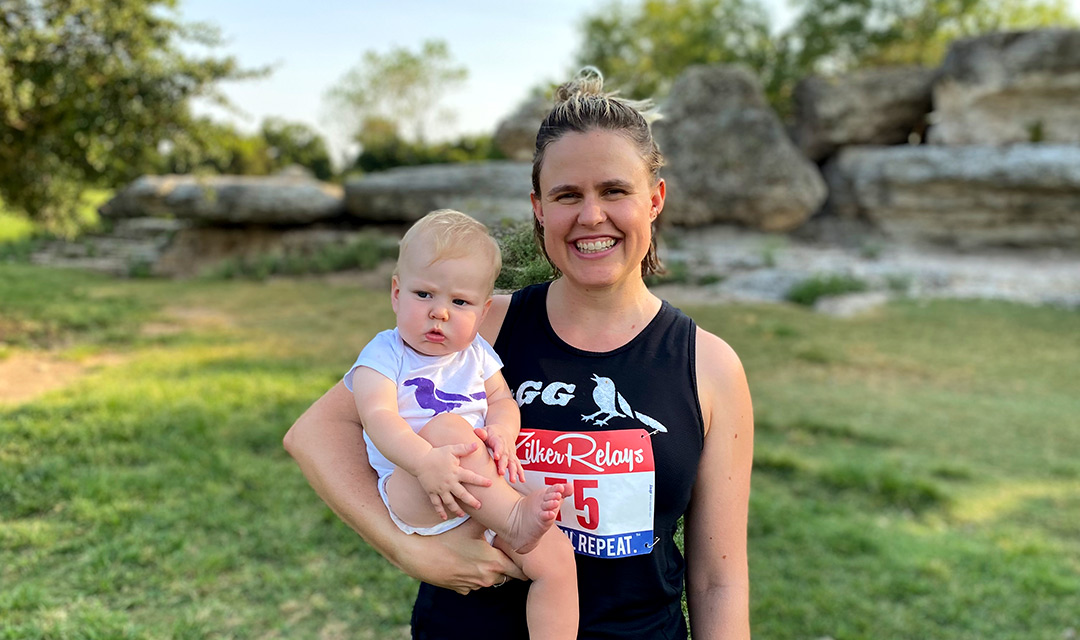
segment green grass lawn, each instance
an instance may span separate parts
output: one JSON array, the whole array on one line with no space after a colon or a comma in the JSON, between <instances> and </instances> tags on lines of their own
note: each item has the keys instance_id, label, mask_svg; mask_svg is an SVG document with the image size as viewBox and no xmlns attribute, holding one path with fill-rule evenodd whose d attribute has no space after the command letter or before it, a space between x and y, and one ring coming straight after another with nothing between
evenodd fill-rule
<instances>
[{"instance_id":1,"label":"green grass lawn","mask_svg":"<svg viewBox=\"0 0 1080 640\"><path fill-rule=\"evenodd\" d=\"M392 323L386 292L365 290L345 278L272 279L267 282L118 280L15 264L0 264L0 360L38 356L88 363L85 374L63 388L20 404L0 404L0 638L379 638L404 636L415 584L376 555L320 502L280 446L290 422L339 377L369 337ZM1080 630L1080 395L1076 381L1080 350L1080 313L995 303L904 302L859 320L833 320L790 305L685 307L702 326L727 339L743 357L755 399L757 434L750 531L753 625L757 638L1002 638L1063 640Z\"/></svg>"}]
</instances>

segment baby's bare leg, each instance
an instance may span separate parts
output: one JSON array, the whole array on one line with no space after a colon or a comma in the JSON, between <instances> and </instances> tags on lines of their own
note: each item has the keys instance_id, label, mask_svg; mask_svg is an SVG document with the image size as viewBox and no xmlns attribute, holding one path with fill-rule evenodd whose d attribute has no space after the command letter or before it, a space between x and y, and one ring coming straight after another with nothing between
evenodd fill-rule
<instances>
[{"instance_id":1,"label":"baby's bare leg","mask_svg":"<svg viewBox=\"0 0 1080 640\"><path fill-rule=\"evenodd\" d=\"M463 504L464 511L493 530L517 551L527 554L553 525L565 491L564 485L552 485L523 496L498 475L494 462L468 422L459 416L443 413L430 421L419 433L435 447L463 443L477 443L476 451L460 458L461 466L493 480L491 487L467 485L469 492L481 502L479 511Z\"/></svg>"},{"instance_id":2,"label":"baby's bare leg","mask_svg":"<svg viewBox=\"0 0 1080 640\"><path fill-rule=\"evenodd\" d=\"M527 554L515 553L506 542L496 537L494 545L512 558L532 582L527 597L527 621L531 640L569 640L577 637L579 618L576 572L573 550L569 540L558 528L553 528L544 534L535 548Z\"/></svg>"}]
</instances>

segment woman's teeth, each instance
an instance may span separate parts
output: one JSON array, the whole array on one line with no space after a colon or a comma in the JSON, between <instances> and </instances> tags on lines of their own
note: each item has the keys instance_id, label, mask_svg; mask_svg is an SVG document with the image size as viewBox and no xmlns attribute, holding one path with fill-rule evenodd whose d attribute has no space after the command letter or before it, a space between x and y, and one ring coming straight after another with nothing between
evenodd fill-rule
<instances>
[{"instance_id":1,"label":"woman's teeth","mask_svg":"<svg viewBox=\"0 0 1080 640\"><path fill-rule=\"evenodd\" d=\"M593 241L579 241L575 243L576 248L583 253L593 253L603 251L608 249L615 245L616 241L615 239L609 238L609 239Z\"/></svg>"}]
</instances>

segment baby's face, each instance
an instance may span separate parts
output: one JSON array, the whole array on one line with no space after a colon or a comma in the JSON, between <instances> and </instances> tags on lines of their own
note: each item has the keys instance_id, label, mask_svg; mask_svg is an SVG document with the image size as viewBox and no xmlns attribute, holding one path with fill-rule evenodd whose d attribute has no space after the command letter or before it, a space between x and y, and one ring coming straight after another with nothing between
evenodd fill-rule
<instances>
[{"instance_id":1,"label":"baby's face","mask_svg":"<svg viewBox=\"0 0 1080 640\"><path fill-rule=\"evenodd\" d=\"M473 341L492 301L489 294L491 266L483 260L473 256L443 259L428 265L426 258L406 256L399 264L399 273L392 280L392 305L397 317L397 327L405 343L415 350L426 355L445 355L463 350Z\"/></svg>"}]
</instances>

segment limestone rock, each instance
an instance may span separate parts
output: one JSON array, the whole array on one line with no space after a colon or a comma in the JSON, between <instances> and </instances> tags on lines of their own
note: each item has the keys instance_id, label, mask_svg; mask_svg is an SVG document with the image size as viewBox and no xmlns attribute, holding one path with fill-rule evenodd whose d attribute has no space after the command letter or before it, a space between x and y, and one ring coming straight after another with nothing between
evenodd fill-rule
<instances>
[{"instance_id":1,"label":"limestone rock","mask_svg":"<svg viewBox=\"0 0 1080 640\"><path fill-rule=\"evenodd\" d=\"M866 217L892 236L907 240L940 243L967 248L985 246L1055 246L1080 249L1080 145L1017 145L1008 147L978 146L952 147L926 146L883 147L847 147L825 169L831 192L830 208L841 215Z\"/></svg>"},{"instance_id":2,"label":"limestone rock","mask_svg":"<svg viewBox=\"0 0 1080 640\"><path fill-rule=\"evenodd\" d=\"M820 160L834 153L838 147L853 145L888 145L906 143L912 133L921 131L931 107L931 94L936 71L919 67L887 67L864 70L838 77L810 76L799 82L794 89L796 140L803 153L813 160Z\"/></svg>"},{"instance_id":3,"label":"limestone rock","mask_svg":"<svg viewBox=\"0 0 1080 640\"><path fill-rule=\"evenodd\" d=\"M275 176L203 176L181 175L143 176L134 181L100 209L103 217L113 219L140 217L159 217L198 221L204 223L284 225L289 224L305 224L341 216L343 205L342 191L340 187L293 174Z\"/></svg>"},{"instance_id":4,"label":"limestone rock","mask_svg":"<svg viewBox=\"0 0 1080 640\"><path fill-rule=\"evenodd\" d=\"M942 75L934 88L934 115L928 139L933 143L947 145L1043 142L1048 143L1080 143L1080 30L1047 29L1022 32L1002 32L953 42L941 69Z\"/></svg>"},{"instance_id":5,"label":"limestone rock","mask_svg":"<svg viewBox=\"0 0 1080 640\"><path fill-rule=\"evenodd\" d=\"M757 80L747 69L735 66L698 66L690 68L677 78L661 111L663 118L653 125L658 143L668 162L662 173L668 183L668 198L663 215L669 223L693 226L722 222L735 223L768 231L782 231L796 228L809 218L826 198L825 185L816 166L800 154L788 137L776 114L768 105Z\"/></svg>"},{"instance_id":6,"label":"limestone rock","mask_svg":"<svg viewBox=\"0 0 1080 640\"><path fill-rule=\"evenodd\" d=\"M104 273L116 276L145 275L160 258L176 235L191 226L191 222L158 218L133 218L116 221L108 234L86 234L73 242L55 241L44 244L31 257L32 263L59 267L79 269Z\"/></svg>"},{"instance_id":7,"label":"limestone rock","mask_svg":"<svg viewBox=\"0 0 1080 640\"><path fill-rule=\"evenodd\" d=\"M535 96L529 98L497 126L494 136L494 145L510 160L531 162L534 154L537 133L540 125L552 108L552 101L542 96Z\"/></svg>"},{"instance_id":8,"label":"limestone rock","mask_svg":"<svg viewBox=\"0 0 1080 640\"><path fill-rule=\"evenodd\" d=\"M371 174L346 182L345 189L347 215L365 222L388 222L411 223L433 210L443 208L457 209L489 225L497 224L506 218L515 221L529 220L531 213L529 195L531 188L531 162L491 161L485 162L404 167Z\"/></svg>"},{"instance_id":9,"label":"limestone rock","mask_svg":"<svg viewBox=\"0 0 1080 640\"><path fill-rule=\"evenodd\" d=\"M211 272L227 260L252 260L264 256L306 256L317 255L327 248L346 245L365 232L357 230L313 227L297 228L251 227L212 227L192 226L178 231L152 265L150 271L152 275L170 277L189 277Z\"/></svg>"}]
</instances>

